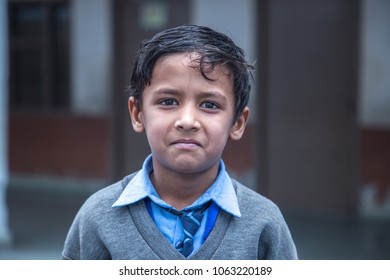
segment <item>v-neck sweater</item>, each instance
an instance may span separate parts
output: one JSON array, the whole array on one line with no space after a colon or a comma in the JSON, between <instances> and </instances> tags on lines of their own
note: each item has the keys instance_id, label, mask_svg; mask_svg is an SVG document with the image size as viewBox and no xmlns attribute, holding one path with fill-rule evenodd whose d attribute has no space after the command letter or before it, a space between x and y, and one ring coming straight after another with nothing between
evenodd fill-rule
<instances>
[{"instance_id":1,"label":"v-neck sweater","mask_svg":"<svg viewBox=\"0 0 390 280\"><path fill-rule=\"evenodd\" d=\"M163 235L156 226L149 214L143 200L125 207L115 208L111 207L121 194L124 188L134 175L129 175L122 180L97 192L87 199L75 217L67 236L62 254L62 259L106 259L129 260L168 260L173 259L182 260L186 259ZM297 259L296 249L288 227L278 207L268 199L236 181L232 179L242 216L238 218L221 210L208 237L198 251L187 258L197 260L218 259L222 260L257 259Z\"/></svg>"}]
</instances>

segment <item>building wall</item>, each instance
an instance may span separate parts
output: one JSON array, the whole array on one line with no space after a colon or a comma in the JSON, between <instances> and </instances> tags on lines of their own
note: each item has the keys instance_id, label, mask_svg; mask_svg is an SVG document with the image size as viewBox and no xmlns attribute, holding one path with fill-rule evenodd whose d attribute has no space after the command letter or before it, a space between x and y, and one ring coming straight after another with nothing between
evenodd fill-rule
<instances>
[{"instance_id":1,"label":"building wall","mask_svg":"<svg viewBox=\"0 0 390 280\"><path fill-rule=\"evenodd\" d=\"M240 1L232 0L215 0L211 1L207 0L193 0L191 7L191 19L192 23L196 24L209 26L214 29L230 36L234 42L245 50L248 60L254 62L257 57L255 45L256 41L256 29L255 20L256 12L254 8L254 0L244 0Z\"/></svg>"},{"instance_id":2,"label":"building wall","mask_svg":"<svg viewBox=\"0 0 390 280\"><path fill-rule=\"evenodd\" d=\"M359 120L361 128L360 144L361 148L361 174L362 188L361 203L363 213L369 215L385 215L390 216L390 103L390 27L390 2L386 0L361 0L362 11L361 38L360 42L361 46L360 59L360 105Z\"/></svg>"},{"instance_id":3,"label":"building wall","mask_svg":"<svg viewBox=\"0 0 390 280\"><path fill-rule=\"evenodd\" d=\"M82 180L91 179L108 180L111 160L109 153L110 125L109 120L112 68L112 53L111 2L104 0L70 0L70 24L71 82L71 102L69 110L58 112L54 110L46 111L25 111L19 110L10 112L8 132L9 146L9 166L13 175L19 175L45 177L70 178Z\"/></svg>"},{"instance_id":4,"label":"building wall","mask_svg":"<svg viewBox=\"0 0 390 280\"><path fill-rule=\"evenodd\" d=\"M63 178L78 178L79 180L94 179L106 180L109 176L109 166L110 162L109 151L109 122L106 117L94 117L63 115L15 114L11 116L9 126L9 166L11 171L15 174L19 175L23 174L33 176L43 176Z\"/></svg>"},{"instance_id":5,"label":"building wall","mask_svg":"<svg viewBox=\"0 0 390 280\"><path fill-rule=\"evenodd\" d=\"M384 0L362 0L362 8L361 43L361 50L360 95L360 121L363 127L381 127L390 129L390 54L390 1Z\"/></svg>"},{"instance_id":6,"label":"building wall","mask_svg":"<svg viewBox=\"0 0 390 280\"><path fill-rule=\"evenodd\" d=\"M341 1L301 0L292 1L270 0L262 3L262 18L260 22L264 29L259 43L263 48L261 55L264 63L260 65L263 77L262 100L258 103L264 103L265 110L258 113L263 115L265 127L259 127L265 143L257 157L265 157L264 183L267 195L283 208L287 208L302 211L331 213L340 216L354 213L357 207L358 177L358 130L356 109L358 76L358 54L359 6L357 2L345 0Z\"/></svg>"},{"instance_id":7,"label":"building wall","mask_svg":"<svg viewBox=\"0 0 390 280\"><path fill-rule=\"evenodd\" d=\"M112 46L111 5L110 1L104 0L71 0L71 52L72 56L71 63L71 70L72 96L71 100L73 113L77 115L106 115L110 108L110 104L112 65Z\"/></svg>"},{"instance_id":8,"label":"building wall","mask_svg":"<svg viewBox=\"0 0 390 280\"><path fill-rule=\"evenodd\" d=\"M110 121L112 108L118 108L112 102L112 96L121 94L125 83L113 86L112 78L114 57L119 50L113 48L113 37L120 36L117 42L134 41L127 44L137 45L143 34L117 33L112 24L113 14L111 0L71 0L71 51L72 109L70 115L48 115L10 114L9 126L10 154L10 169L12 173L23 173L34 175L68 176L82 179L95 178L109 178L113 167L112 158L131 153L123 146L128 145L129 137L125 135L116 154L110 154L113 143L113 129L129 129L127 112L123 114L123 125L116 126ZM286 163L284 155L290 155L302 147L312 147L313 152L306 157L316 157L318 153L316 141L322 135L314 132L321 126L314 118L304 116L305 111L298 108L303 104L304 108L319 116L324 107L310 93L305 96L301 90L301 103L290 94L280 95L281 90L291 91L286 82L297 87L297 82L292 80L305 65L295 55L282 57L286 54L281 50L280 55L275 55L273 63L267 73L276 74L270 84L274 93L268 98L270 103L265 105L257 100L260 93L257 88L262 81L257 81L251 99L251 121L243 140L228 144L224 157L232 174L253 186L258 172L256 159L265 157L265 163L274 175L274 182L280 182L280 175ZM384 190L390 185L387 156L390 119L389 74L389 28L389 3L385 0L363 0L361 7L361 34L360 110L357 115L360 121L360 147L362 179L367 184L375 183L378 177L385 178ZM257 22L263 14L259 14L258 2L253 0L238 1L232 0L191 0L189 22L197 24L208 25L231 36L247 53L249 61L258 61L256 68L262 68L261 54L256 37L262 27ZM288 35L289 45L283 47L283 40L279 37L285 29L274 29L268 34L275 43L269 51L272 56L284 47L288 53L292 47L299 47L297 40L306 40L308 35L294 29ZM270 131L261 131L259 113L256 105L268 109L272 107L282 111L273 111L274 118L268 120ZM300 53L303 57L312 55L327 67L338 70L338 64L331 61L322 61L315 48L308 47ZM264 132L263 136L269 143L263 154L256 152L261 144L255 136L258 131ZM282 79L274 65L296 63ZM302 15L308 23L317 20L325 33L334 27L321 23L322 18L311 18L301 10ZM318 77L313 70L306 75L307 79L300 86L310 88ZM295 5L281 1L265 1L271 5L291 5L282 19L287 19ZM327 7L339 6L334 9L335 17L344 7L336 2L319 2ZM123 72L124 82L128 76L130 61L125 61L117 71ZM268 193L286 197L289 191L275 189ZM267 158L268 148L280 155L278 160ZM303 134L294 130L293 121L299 123ZM326 144L330 147L341 139L336 138ZM350 108L355 106L347 100L342 105ZM138 2L125 2L127 6L136 7ZM286 129L281 135L277 129L284 125ZM310 175L313 181L320 180L314 176L319 169ZM300 1L294 2L303 4L307 8L310 2ZM380 173L371 171L382 165ZM339 48L332 44L332 49L328 49L323 53ZM337 33L328 32L329 36L337 37ZM291 178L298 180L296 171ZM130 12L136 15L139 11L134 9ZM345 37L340 37L340 42L344 44ZM270 13L276 20L279 15ZM299 26L299 18L293 24ZM383 150L369 150L375 147ZM311 64L310 59L304 63ZM328 118L326 114L320 117Z\"/></svg>"}]
</instances>

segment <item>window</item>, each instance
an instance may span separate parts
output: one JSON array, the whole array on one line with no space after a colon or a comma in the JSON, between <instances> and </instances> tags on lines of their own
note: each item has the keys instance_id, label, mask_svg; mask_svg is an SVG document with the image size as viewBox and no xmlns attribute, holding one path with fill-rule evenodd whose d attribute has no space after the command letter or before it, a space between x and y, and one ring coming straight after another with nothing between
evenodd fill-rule
<instances>
[{"instance_id":1,"label":"window","mask_svg":"<svg viewBox=\"0 0 390 280\"><path fill-rule=\"evenodd\" d=\"M68 109L70 101L69 60L69 7L67 2L59 1L9 1L8 12L9 17L10 85L10 101L12 109L25 109L37 111L47 111L59 109Z\"/></svg>"}]
</instances>

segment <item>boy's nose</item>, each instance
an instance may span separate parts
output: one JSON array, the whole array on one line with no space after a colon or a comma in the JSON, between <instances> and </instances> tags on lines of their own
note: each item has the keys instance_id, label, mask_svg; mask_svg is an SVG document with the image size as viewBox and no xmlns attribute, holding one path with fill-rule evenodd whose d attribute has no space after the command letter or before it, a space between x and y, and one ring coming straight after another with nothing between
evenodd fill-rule
<instances>
[{"instance_id":1,"label":"boy's nose","mask_svg":"<svg viewBox=\"0 0 390 280\"><path fill-rule=\"evenodd\" d=\"M195 110L191 108L183 108L180 112L177 119L175 123L175 128L179 129L180 130L197 130L200 128L200 124L198 120L197 121L197 116Z\"/></svg>"}]
</instances>

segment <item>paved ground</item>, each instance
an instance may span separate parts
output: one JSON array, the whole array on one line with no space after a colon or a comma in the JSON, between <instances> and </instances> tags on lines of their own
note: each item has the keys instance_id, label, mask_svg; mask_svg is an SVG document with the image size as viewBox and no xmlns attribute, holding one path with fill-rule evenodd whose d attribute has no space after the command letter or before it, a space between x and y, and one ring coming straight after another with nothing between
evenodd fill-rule
<instances>
[{"instance_id":1,"label":"paved ground","mask_svg":"<svg viewBox=\"0 0 390 280\"><path fill-rule=\"evenodd\" d=\"M13 233L13 245L8 248L0 248L0 259L41 259L45 260L60 259L61 252L65 236L75 214L88 194L81 195L69 194L40 193L23 190L8 190L8 200L10 220L10 226ZM305 217L284 213L296 243L298 250L301 259L390 259L390 221L376 221L348 220L319 217Z\"/></svg>"},{"instance_id":2,"label":"paved ground","mask_svg":"<svg viewBox=\"0 0 390 280\"><path fill-rule=\"evenodd\" d=\"M23 190L8 191L9 222L13 237L13 244L8 248L0 249L0 259L60 259L64 240L67 232L74 216L86 197L85 195L75 195L63 193L59 194L49 193L40 193Z\"/></svg>"}]
</instances>

